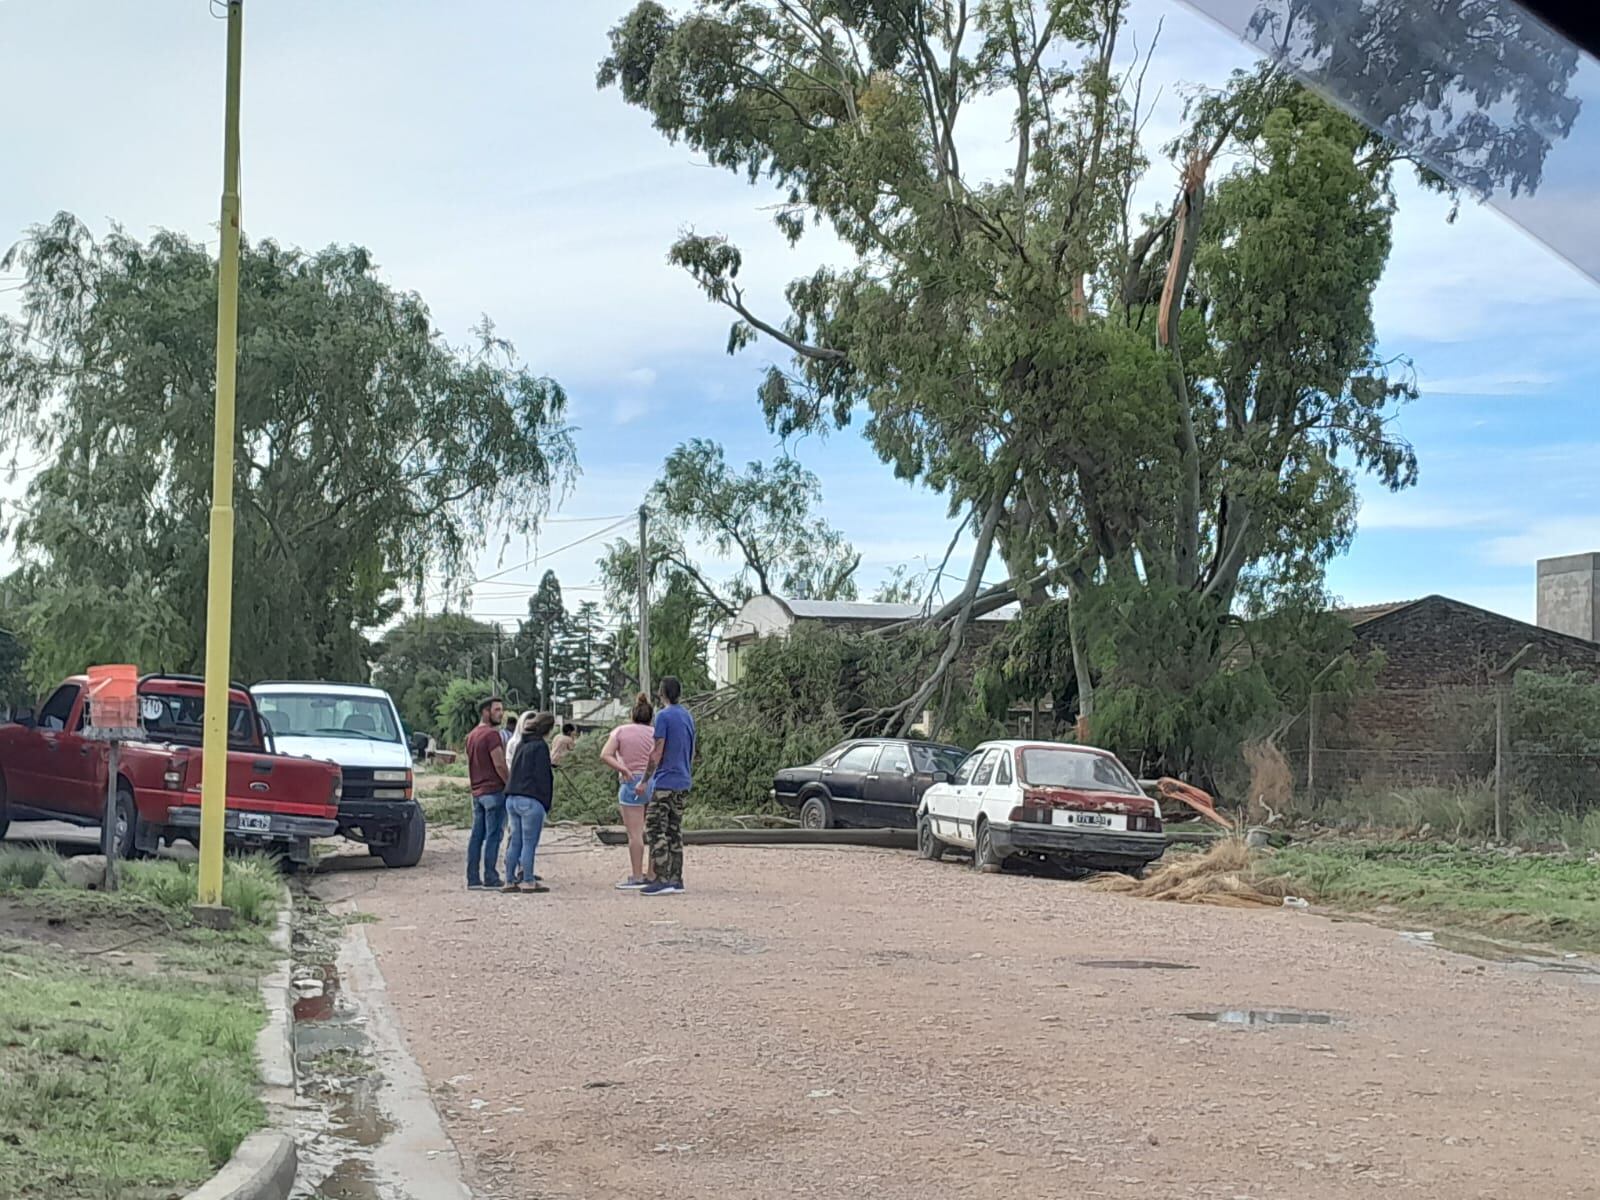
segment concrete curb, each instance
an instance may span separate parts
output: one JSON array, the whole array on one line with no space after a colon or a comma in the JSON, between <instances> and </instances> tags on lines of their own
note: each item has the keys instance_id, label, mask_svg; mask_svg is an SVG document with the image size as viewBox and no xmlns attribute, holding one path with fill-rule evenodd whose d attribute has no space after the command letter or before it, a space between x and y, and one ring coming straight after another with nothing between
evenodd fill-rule
<instances>
[{"instance_id":1,"label":"concrete curb","mask_svg":"<svg viewBox=\"0 0 1600 1200\"><path fill-rule=\"evenodd\" d=\"M296 1143L289 1134L275 1130L265 1130L249 1136L238 1148L228 1163L208 1182L188 1194L185 1200L286 1200L294 1183L297 1169Z\"/></svg>"},{"instance_id":2,"label":"concrete curb","mask_svg":"<svg viewBox=\"0 0 1600 1200\"><path fill-rule=\"evenodd\" d=\"M269 940L280 955L273 968L261 981L260 990L267 1016L256 1042L256 1052L262 1083L272 1089L286 1089L292 1094L296 1084L292 1038L293 1000L291 978L291 935L293 918L291 894L285 886L281 898L277 924Z\"/></svg>"},{"instance_id":3,"label":"concrete curb","mask_svg":"<svg viewBox=\"0 0 1600 1200\"><path fill-rule=\"evenodd\" d=\"M261 982L260 991L267 1019L256 1040L256 1058L270 1120L284 1125L284 1106L293 1102L296 1083L292 1039L291 935L293 918L291 894L286 886L282 890L277 923L269 940L280 956ZM298 1166L297 1146L292 1136L281 1129L267 1128L245 1138L229 1160L209 1181L189 1193L184 1200L286 1200L295 1182Z\"/></svg>"}]
</instances>

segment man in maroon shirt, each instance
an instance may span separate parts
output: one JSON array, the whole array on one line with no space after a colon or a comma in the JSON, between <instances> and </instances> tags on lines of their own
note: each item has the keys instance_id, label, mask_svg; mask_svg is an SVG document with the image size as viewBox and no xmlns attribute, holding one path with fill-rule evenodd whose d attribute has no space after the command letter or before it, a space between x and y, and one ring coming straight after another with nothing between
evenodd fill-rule
<instances>
[{"instance_id":1,"label":"man in maroon shirt","mask_svg":"<svg viewBox=\"0 0 1600 1200\"><path fill-rule=\"evenodd\" d=\"M505 706L499 697L490 697L479 703L480 722L466 738L466 751L472 800L473 820L468 846L467 887L499 889L503 884L497 873L497 861L505 814L505 785L509 774L501 730Z\"/></svg>"}]
</instances>

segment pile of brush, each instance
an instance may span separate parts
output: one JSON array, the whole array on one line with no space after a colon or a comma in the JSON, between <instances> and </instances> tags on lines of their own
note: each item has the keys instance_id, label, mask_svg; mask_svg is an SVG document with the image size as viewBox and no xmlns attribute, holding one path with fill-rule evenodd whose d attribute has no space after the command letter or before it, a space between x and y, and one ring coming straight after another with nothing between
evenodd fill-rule
<instances>
[{"instance_id":1,"label":"pile of brush","mask_svg":"<svg viewBox=\"0 0 1600 1200\"><path fill-rule=\"evenodd\" d=\"M1226 838L1203 853L1177 855L1149 869L1141 879L1118 875L1099 875L1087 885L1097 890L1110 891L1158 900L1234 907L1281 906L1286 895L1290 894L1288 881L1270 876L1262 868L1266 855L1237 838Z\"/></svg>"}]
</instances>

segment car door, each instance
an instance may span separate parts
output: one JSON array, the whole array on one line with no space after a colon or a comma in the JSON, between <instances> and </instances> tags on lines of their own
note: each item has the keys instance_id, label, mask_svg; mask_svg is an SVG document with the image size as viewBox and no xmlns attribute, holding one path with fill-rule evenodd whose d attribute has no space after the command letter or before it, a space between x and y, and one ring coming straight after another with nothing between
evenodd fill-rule
<instances>
[{"instance_id":1,"label":"car door","mask_svg":"<svg viewBox=\"0 0 1600 1200\"><path fill-rule=\"evenodd\" d=\"M834 820L849 824L858 825L866 824L864 792L867 775L872 772L879 754L880 743L872 742L854 745L821 773L822 781L830 794Z\"/></svg>"},{"instance_id":2,"label":"car door","mask_svg":"<svg viewBox=\"0 0 1600 1200\"><path fill-rule=\"evenodd\" d=\"M913 767L909 749L904 743L890 742L883 745L874 769L866 777L864 784L865 816L872 824L889 828L911 828L915 826L917 797L913 783Z\"/></svg>"},{"instance_id":3,"label":"car door","mask_svg":"<svg viewBox=\"0 0 1600 1200\"><path fill-rule=\"evenodd\" d=\"M101 809L94 797L98 745L83 736L83 706L78 703L81 690L78 684L68 683L57 689L41 708L31 750L23 766L26 803L46 811L84 817L96 817Z\"/></svg>"},{"instance_id":4,"label":"car door","mask_svg":"<svg viewBox=\"0 0 1600 1200\"><path fill-rule=\"evenodd\" d=\"M985 753L980 750L966 756L949 783L934 786L937 790L930 789L929 797L930 801L929 810L933 820L935 833L943 840L952 844L967 846L973 845L973 830L970 824L963 824L961 815L972 787L973 776Z\"/></svg>"},{"instance_id":5,"label":"car door","mask_svg":"<svg viewBox=\"0 0 1600 1200\"><path fill-rule=\"evenodd\" d=\"M989 789L1000 752L993 748L983 751L971 774L970 781L963 789L957 807L957 818L964 844L973 845L976 840L976 823Z\"/></svg>"},{"instance_id":6,"label":"car door","mask_svg":"<svg viewBox=\"0 0 1600 1200\"><path fill-rule=\"evenodd\" d=\"M1013 759L1015 752L1008 747L997 748L993 777L985 792L981 807L993 819L1006 819L1014 805L1013 800L1015 791Z\"/></svg>"}]
</instances>

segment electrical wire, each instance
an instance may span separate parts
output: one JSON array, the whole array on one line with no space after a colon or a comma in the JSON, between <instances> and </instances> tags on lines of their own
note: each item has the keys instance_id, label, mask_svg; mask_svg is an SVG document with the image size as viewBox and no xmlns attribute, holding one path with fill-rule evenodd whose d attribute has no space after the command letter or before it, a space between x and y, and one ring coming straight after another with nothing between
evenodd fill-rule
<instances>
[{"instance_id":1,"label":"electrical wire","mask_svg":"<svg viewBox=\"0 0 1600 1200\"><path fill-rule=\"evenodd\" d=\"M489 582L518 570L532 566L542 560L549 558L609 533L634 519L633 514L622 518L610 525L550 551L538 553L526 561L503 569L472 581L472 585Z\"/></svg>"}]
</instances>

